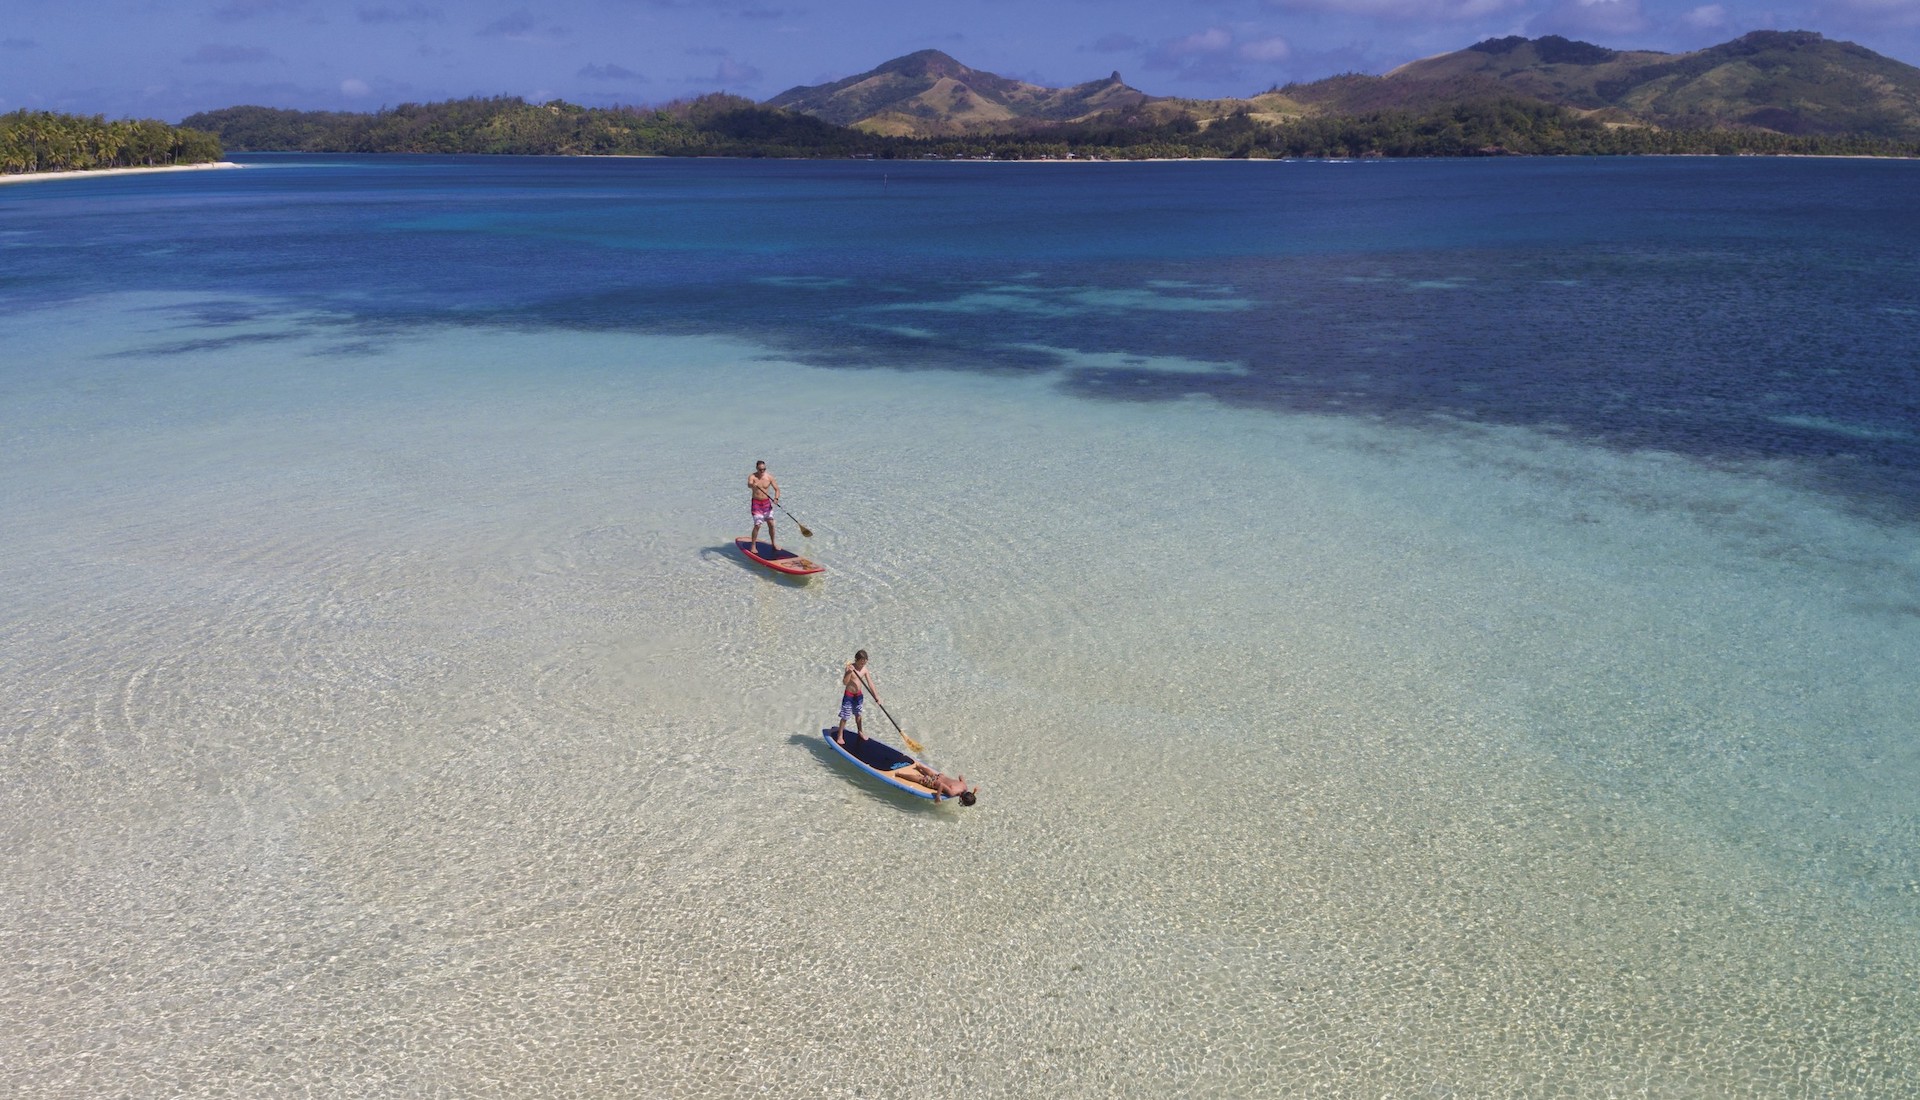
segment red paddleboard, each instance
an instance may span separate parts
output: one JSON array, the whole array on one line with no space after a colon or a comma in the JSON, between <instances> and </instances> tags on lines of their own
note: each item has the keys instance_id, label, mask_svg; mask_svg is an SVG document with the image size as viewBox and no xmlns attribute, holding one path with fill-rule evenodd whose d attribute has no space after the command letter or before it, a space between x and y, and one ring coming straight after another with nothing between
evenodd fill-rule
<instances>
[{"instance_id":1,"label":"red paddleboard","mask_svg":"<svg viewBox=\"0 0 1920 1100\"><path fill-rule=\"evenodd\" d=\"M754 542L750 544L746 538L735 538L734 544L748 558L775 571L792 576L807 576L824 572L824 567L813 561L788 550L774 548L766 542Z\"/></svg>"}]
</instances>

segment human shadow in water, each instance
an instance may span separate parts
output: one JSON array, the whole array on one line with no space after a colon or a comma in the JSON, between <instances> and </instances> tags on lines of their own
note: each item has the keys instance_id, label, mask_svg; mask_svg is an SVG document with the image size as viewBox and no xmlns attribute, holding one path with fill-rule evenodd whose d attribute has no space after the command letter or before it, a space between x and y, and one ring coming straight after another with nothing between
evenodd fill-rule
<instances>
[{"instance_id":1,"label":"human shadow in water","mask_svg":"<svg viewBox=\"0 0 1920 1100\"><path fill-rule=\"evenodd\" d=\"M887 784L876 781L850 764L825 742L821 735L792 734L788 742L804 747L826 769L846 778L851 785L872 801L904 813L917 815L936 814L947 817L940 809L940 804L932 800L916 796Z\"/></svg>"}]
</instances>

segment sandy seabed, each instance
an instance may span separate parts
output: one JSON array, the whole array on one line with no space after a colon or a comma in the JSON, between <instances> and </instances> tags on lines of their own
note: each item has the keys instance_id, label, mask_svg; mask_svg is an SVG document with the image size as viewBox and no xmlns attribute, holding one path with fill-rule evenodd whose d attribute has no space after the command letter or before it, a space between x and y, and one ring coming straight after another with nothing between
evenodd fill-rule
<instances>
[{"instance_id":1,"label":"sandy seabed","mask_svg":"<svg viewBox=\"0 0 1920 1100\"><path fill-rule=\"evenodd\" d=\"M322 318L273 317L202 328L178 302L91 302L0 322L37 370L3 375L0 661L8 670L0 778L0 1084L9 1095L480 1096L1912 1096L1920 1059L1909 771L1915 626L1875 603L1914 568L1912 543L1754 477L1502 432L1433 435L1321 417L1065 399L1045 379L816 370L737 341L455 328L341 334ZM882 696L939 765L985 785L972 810L892 794L847 769L818 740L852 649L872 650ZM753 459L769 459L828 574L806 585L779 581L734 555Z\"/></svg>"}]
</instances>

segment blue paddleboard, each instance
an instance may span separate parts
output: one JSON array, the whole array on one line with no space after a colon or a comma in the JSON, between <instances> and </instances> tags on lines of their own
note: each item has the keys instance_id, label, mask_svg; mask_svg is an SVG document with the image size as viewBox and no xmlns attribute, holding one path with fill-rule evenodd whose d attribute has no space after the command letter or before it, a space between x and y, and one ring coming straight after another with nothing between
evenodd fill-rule
<instances>
[{"instance_id":1,"label":"blue paddleboard","mask_svg":"<svg viewBox=\"0 0 1920 1100\"><path fill-rule=\"evenodd\" d=\"M936 799L936 793L924 787L897 779L885 772L912 764L914 759L889 746L871 738L858 738L852 729L846 730L846 737L852 748L841 745L835 738L835 728L828 727L823 730L824 739L833 750L876 779L905 792L931 800Z\"/></svg>"}]
</instances>

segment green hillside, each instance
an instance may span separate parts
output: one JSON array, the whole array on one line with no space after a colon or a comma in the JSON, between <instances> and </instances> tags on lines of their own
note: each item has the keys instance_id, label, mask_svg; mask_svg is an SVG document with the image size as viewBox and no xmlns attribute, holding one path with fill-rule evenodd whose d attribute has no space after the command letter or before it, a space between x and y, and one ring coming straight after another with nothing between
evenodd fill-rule
<instances>
[{"instance_id":1,"label":"green hillside","mask_svg":"<svg viewBox=\"0 0 1920 1100\"><path fill-rule=\"evenodd\" d=\"M920 158L939 157L1049 158L1446 156L1691 153L1920 156L1920 70L1815 34L1764 32L1691 54L1619 51L1556 37L1495 39L1375 76L1348 74L1274 89L1247 99L1198 100L1148 96L1112 78L1054 90L967 67L940 51L920 51L845 80L791 90L763 103L715 94L654 108L589 108L560 101L534 104L510 96L407 105L364 114L237 107L191 116L185 125L217 134L229 149L265 151Z\"/></svg>"},{"instance_id":2,"label":"green hillside","mask_svg":"<svg viewBox=\"0 0 1920 1100\"><path fill-rule=\"evenodd\" d=\"M589 108L560 101L532 105L517 97L474 98L427 104L407 104L373 113L305 112L254 106L234 107L192 115L187 124L219 134L227 146L236 150L422 154L819 156L876 151L879 139L806 116L763 108L741 97L716 94L654 108Z\"/></svg>"},{"instance_id":3,"label":"green hillside","mask_svg":"<svg viewBox=\"0 0 1920 1100\"><path fill-rule=\"evenodd\" d=\"M1829 40L1814 32L1759 31L1708 49L1682 54L1613 50L1555 37L1532 40L1515 37L1487 40L1465 50L1403 65L1380 80L1410 94L1465 82L1487 84L1586 111L1606 111L1612 119L1672 128L1750 128L1797 135L1860 134L1899 140L1920 139L1920 70L1854 44Z\"/></svg>"},{"instance_id":4,"label":"green hillside","mask_svg":"<svg viewBox=\"0 0 1920 1100\"><path fill-rule=\"evenodd\" d=\"M1869 138L1716 130L1697 131L1613 126L1568 108L1525 97L1496 95L1414 107L1293 116L1286 97L1261 97L1268 110L1238 109L1199 120L1186 112L1195 105L1218 111L1219 101L1164 101L1067 122L1031 123L1016 131L921 137L892 137L718 94L654 109L589 108L557 101L533 105L516 98L476 99L406 105L366 115L240 107L194 115L188 120L238 151L559 155L1056 159L1226 158L1704 153L1754 153L1920 155L1920 144Z\"/></svg>"},{"instance_id":5,"label":"green hillside","mask_svg":"<svg viewBox=\"0 0 1920 1100\"><path fill-rule=\"evenodd\" d=\"M1428 114L1451 106L1517 98L1567 108L1603 124L1685 131L1740 130L1809 137L1858 136L1899 143L1920 140L1920 70L1850 43L1829 40L1816 33L1767 31L1692 53L1617 50L1558 37L1489 39L1466 49L1410 63L1381 76L1348 74L1287 86L1245 99L1198 100L1149 96L1112 77L1062 89L1045 88L969 67L936 50L920 51L833 83L790 89L764 104L880 134L909 137L1045 134L1066 126L1097 124L1154 128L1186 121L1203 128L1242 115L1270 125L1287 125L1325 116L1356 117L1387 110Z\"/></svg>"},{"instance_id":6,"label":"green hillside","mask_svg":"<svg viewBox=\"0 0 1920 1100\"><path fill-rule=\"evenodd\" d=\"M1016 129L1023 124L1082 120L1103 111L1126 110L1150 98L1122 82L1117 72L1108 78L1063 89L1042 87L969 67L938 50L923 50L888 62L872 70L828 84L793 88L767 101L765 106L796 111L834 123L897 136L924 136Z\"/></svg>"}]
</instances>

